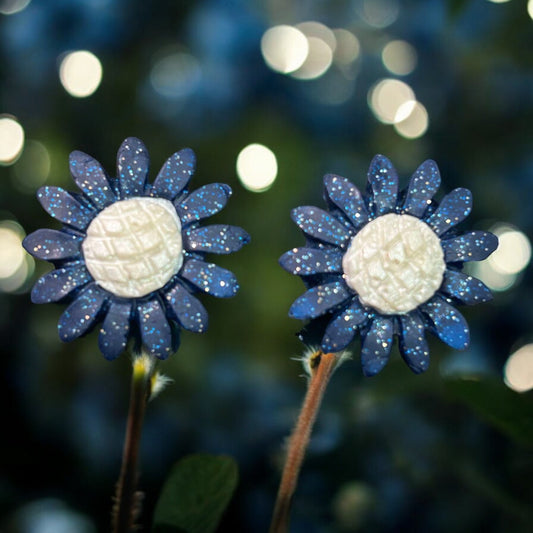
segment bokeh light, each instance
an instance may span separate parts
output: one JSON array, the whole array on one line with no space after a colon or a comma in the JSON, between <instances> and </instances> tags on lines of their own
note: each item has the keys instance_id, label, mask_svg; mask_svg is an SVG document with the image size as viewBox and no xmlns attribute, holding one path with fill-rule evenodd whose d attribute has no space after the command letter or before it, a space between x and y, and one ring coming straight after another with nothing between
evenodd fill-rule
<instances>
[{"instance_id":1,"label":"bokeh light","mask_svg":"<svg viewBox=\"0 0 533 533\"><path fill-rule=\"evenodd\" d=\"M332 64L333 56L332 50L328 44L320 38L314 37L308 37L308 54L303 64L295 71L291 73L293 77L304 80L317 78L324 74Z\"/></svg>"},{"instance_id":2,"label":"bokeh light","mask_svg":"<svg viewBox=\"0 0 533 533\"><path fill-rule=\"evenodd\" d=\"M280 25L268 29L263 35L261 41L261 51L265 61L269 67L278 72L286 74L294 71L301 67L307 57L309 49L308 40L304 33L293 26L284 25Z\"/></svg>"},{"instance_id":3,"label":"bokeh light","mask_svg":"<svg viewBox=\"0 0 533 533\"><path fill-rule=\"evenodd\" d=\"M498 236L499 242L497 250L485 261L469 264L467 270L473 275L479 278L490 288L495 291L505 291L512 287L515 283L519 274L529 263L531 259L531 245L529 240L525 234L512 225L499 223L489 229L491 232Z\"/></svg>"},{"instance_id":4,"label":"bokeh light","mask_svg":"<svg viewBox=\"0 0 533 533\"><path fill-rule=\"evenodd\" d=\"M397 20L400 8L397 0L357 0L356 8L359 15L370 27L381 29L389 26Z\"/></svg>"},{"instance_id":5,"label":"bokeh light","mask_svg":"<svg viewBox=\"0 0 533 533\"><path fill-rule=\"evenodd\" d=\"M195 92L199 85L202 74L200 65L197 59L190 54L183 52L175 52L167 55L158 60L154 65L150 73L150 81L152 86L156 92L165 97L174 99L183 98Z\"/></svg>"},{"instance_id":6,"label":"bokeh light","mask_svg":"<svg viewBox=\"0 0 533 533\"><path fill-rule=\"evenodd\" d=\"M21 11L26 8L29 4L31 0L0 0L0 14L7 15L12 15Z\"/></svg>"},{"instance_id":7,"label":"bokeh light","mask_svg":"<svg viewBox=\"0 0 533 533\"><path fill-rule=\"evenodd\" d=\"M505 364L504 369L504 381L508 387L518 392L524 392L533 388L533 344L527 344L510 355Z\"/></svg>"},{"instance_id":8,"label":"bokeh light","mask_svg":"<svg viewBox=\"0 0 533 533\"><path fill-rule=\"evenodd\" d=\"M14 118L5 115L0 117L0 165L9 165L15 162L21 153L24 145L24 130L18 121Z\"/></svg>"},{"instance_id":9,"label":"bokeh light","mask_svg":"<svg viewBox=\"0 0 533 533\"><path fill-rule=\"evenodd\" d=\"M21 288L33 272L34 266L33 258L26 253L22 247L22 241L25 235L23 228L17 222L10 220L5 220L0 222L0 291L5 292L13 292Z\"/></svg>"},{"instance_id":10,"label":"bokeh light","mask_svg":"<svg viewBox=\"0 0 533 533\"><path fill-rule=\"evenodd\" d=\"M409 85L399 80L387 78L379 81L369 90L368 101L370 107L377 119L386 124L394 124L398 111L403 104L416 100L414 92Z\"/></svg>"},{"instance_id":11,"label":"bokeh light","mask_svg":"<svg viewBox=\"0 0 533 533\"><path fill-rule=\"evenodd\" d=\"M494 3L505 3L511 1L509 0L488 0L489 2Z\"/></svg>"},{"instance_id":12,"label":"bokeh light","mask_svg":"<svg viewBox=\"0 0 533 533\"><path fill-rule=\"evenodd\" d=\"M355 61L359 57L360 51L360 43L356 36L351 32L345 29L340 28L338 29L332 30L336 40L336 45L334 53L334 61L339 64L343 65L347 65Z\"/></svg>"},{"instance_id":13,"label":"bokeh light","mask_svg":"<svg viewBox=\"0 0 533 533\"><path fill-rule=\"evenodd\" d=\"M337 45L335 33L331 29L325 25L319 22L313 21L308 21L297 24L295 27L299 30L304 33L307 38L313 37L321 40L326 43L333 53L335 50Z\"/></svg>"},{"instance_id":14,"label":"bokeh light","mask_svg":"<svg viewBox=\"0 0 533 533\"><path fill-rule=\"evenodd\" d=\"M14 184L17 189L23 192L29 192L34 193L39 187L45 183L49 175L51 166L51 162L49 153L46 147L40 142L33 140L28 140L25 144L22 154L13 167Z\"/></svg>"},{"instance_id":15,"label":"bokeh light","mask_svg":"<svg viewBox=\"0 0 533 533\"><path fill-rule=\"evenodd\" d=\"M421 137L427 130L429 123L429 119L427 111L423 105L419 101L410 100L400 105L395 115L394 126L395 130L402 136L408 139L413 139Z\"/></svg>"},{"instance_id":16,"label":"bokeh light","mask_svg":"<svg viewBox=\"0 0 533 533\"><path fill-rule=\"evenodd\" d=\"M275 155L270 149L263 145L255 143L249 145L242 149L237 158L236 166L238 177L245 188L254 192L263 192L270 188L274 182L277 176L278 167Z\"/></svg>"},{"instance_id":17,"label":"bokeh light","mask_svg":"<svg viewBox=\"0 0 533 533\"><path fill-rule=\"evenodd\" d=\"M84 50L69 53L62 59L59 70L60 80L66 91L71 95L78 98L87 97L94 93L99 86L101 82L103 72L101 63L95 55L88 51Z\"/></svg>"},{"instance_id":18,"label":"bokeh light","mask_svg":"<svg viewBox=\"0 0 533 533\"><path fill-rule=\"evenodd\" d=\"M527 9L529 15L532 20L533 18L533 0L529 0L528 2Z\"/></svg>"},{"instance_id":19,"label":"bokeh light","mask_svg":"<svg viewBox=\"0 0 533 533\"><path fill-rule=\"evenodd\" d=\"M417 62L417 54L415 48L405 41L401 40L390 41L383 49L382 54L382 60L384 65L392 74L401 75L408 75L415 69Z\"/></svg>"},{"instance_id":20,"label":"bokeh light","mask_svg":"<svg viewBox=\"0 0 533 533\"><path fill-rule=\"evenodd\" d=\"M499 237L499 242L498 249L488 258L488 262L494 270L503 274L517 274L523 270L529 263L531 259L531 245L527 236L523 233L512 226L508 225L496 226L492 231Z\"/></svg>"}]
</instances>

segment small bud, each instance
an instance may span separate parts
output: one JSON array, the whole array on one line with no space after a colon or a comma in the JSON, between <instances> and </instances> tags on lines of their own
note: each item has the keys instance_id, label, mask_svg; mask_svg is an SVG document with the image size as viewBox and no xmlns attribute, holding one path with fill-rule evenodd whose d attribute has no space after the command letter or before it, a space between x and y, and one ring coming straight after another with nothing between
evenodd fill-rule
<instances>
[{"instance_id":1,"label":"small bud","mask_svg":"<svg viewBox=\"0 0 533 533\"><path fill-rule=\"evenodd\" d=\"M168 385L174 381L174 380L158 372L156 372L151 378L151 385L150 400L151 400L160 394Z\"/></svg>"},{"instance_id":2,"label":"small bud","mask_svg":"<svg viewBox=\"0 0 533 533\"><path fill-rule=\"evenodd\" d=\"M305 377L309 379L313 376L320 363L322 357L324 353L320 348L314 347L308 347L301 357L295 357L294 360L301 361L305 373ZM351 358L352 354L346 350L334 354L336 359L335 370L343 363L347 360Z\"/></svg>"}]
</instances>

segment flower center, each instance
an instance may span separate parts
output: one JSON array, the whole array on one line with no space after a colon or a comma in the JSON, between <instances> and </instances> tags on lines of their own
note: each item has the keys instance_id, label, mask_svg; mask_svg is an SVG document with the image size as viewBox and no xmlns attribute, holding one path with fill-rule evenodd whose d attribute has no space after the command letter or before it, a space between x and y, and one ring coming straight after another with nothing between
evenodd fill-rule
<instances>
[{"instance_id":1,"label":"flower center","mask_svg":"<svg viewBox=\"0 0 533 533\"><path fill-rule=\"evenodd\" d=\"M443 251L438 237L426 223L410 215L386 214L368 223L352 240L348 249L343 258L343 270L346 283L357 292L362 303L372 307L383 314L405 314L428 300L440 287L446 266Z\"/></svg>"},{"instance_id":2,"label":"flower center","mask_svg":"<svg viewBox=\"0 0 533 533\"><path fill-rule=\"evenodd\" d=\"M87 269L99 285L117 296L132 298L141 297L164 286L179 270L183 262L183 250L180 220L172 203L166 199L138 197L116 202L102 210L90 224L87 230L87 235L82 244L82 248Z\"/></svg>"}]
</instances>

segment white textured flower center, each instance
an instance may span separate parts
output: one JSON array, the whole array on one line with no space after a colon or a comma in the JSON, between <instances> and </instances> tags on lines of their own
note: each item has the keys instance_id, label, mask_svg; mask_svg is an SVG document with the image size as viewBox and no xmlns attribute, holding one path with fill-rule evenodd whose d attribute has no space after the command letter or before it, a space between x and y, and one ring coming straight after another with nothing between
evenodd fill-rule
<instances>
[{"instance_id":1,"label":"white textured flower center","mask_svg":"<svg viewBox=\"0 0 533 533\"><path fill-rule=\"evenodd\" d=\"M438 237L426 223L410 215L386 214L368 223L352 240L348 249L343 258L343 269L346 283L357 292L362 303L372 307L384 314L404 314L412 310L429 299L440 287L446 266L443 251Z\"/></svg>"},{"instance_id":2,"label":"white textured flower center","mask_svg":"<svg viewBox=\"0 0 533 533\"><path fill-rule=\"evenodd\" d=\"M180 268L183 262L183 250L180 220L172 203L165 199L142 197L137 197L114 203L103 210L90 224L87 230L87 235L82 244L82 248L87 268L95 280L101 287L118 296L133 298L143 296L164 286Z\"/></svg>"}]
</instances>

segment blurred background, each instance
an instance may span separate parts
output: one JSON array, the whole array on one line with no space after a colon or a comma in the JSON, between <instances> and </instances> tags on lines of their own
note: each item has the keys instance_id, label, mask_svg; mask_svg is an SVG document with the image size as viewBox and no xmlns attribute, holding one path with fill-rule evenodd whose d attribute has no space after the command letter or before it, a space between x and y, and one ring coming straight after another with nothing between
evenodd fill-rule
<instances>
[{"instance_id":1,"label":"blurred background","mask_svg":"<svg viewBox=\"0 0 533 533\"><path fill-rule=\"evenodd\" d=\"M253 242L237 254L215 260L237 274L242 290L231 300L202 299L210 315L210 330L205 336L184 332L180 351L160 367L174 382L148 409L142 447L140 487L147 491L142 522L149 525L155 500L170 466L183 454L196 451L231 454L239 462L240 484L220 531L266 531L278 483L283 441L290 431L306 388L301 367L292 359L303 351L295 334L302 325L286 316L291 302L305 289L299 279L283 271L276 262L281 253L304 242L289 216L290 209L303 204L322 205L322 175L330 171L347 177L362 188L371 156L382 152L394 162L404 186L412 172L428 157L437 160L444 181L439 195L461 185L473 190L474 208L466 226L498 233L501 247L491 258L469 270L495 291L495 302L463 311L471 326L471 348L459 354L431 337L432 365L425 375L413 376L394 348L390 363L377 378L362 378L356 342L353 359L336 372L326 396L294 502L292 532L525 532L533 529L533 355L531 254L533 175L533 0L331 0L279 1L212 0L147 2L139 0L0 0L0 294L2 434L0 438L0 532L106 532L113 489L119 471L131 366L126 355L111 365L98 352L95 333L66 346L58 341L57 322L64 305L31 306L28 292L37 278L51 268L22 252L21 238L40 227L58 227L39 206L34 193L43 183L75 189L68 171L68 154L76 148L92 155L114 176L116 151L124 138L136 135L146 143L152 160L151 180L168 156L187 145L197 152L198 164L192 188L218 180L230 184L235 194L217 220L247 228Z\"/></svg>"}]
</instances>

